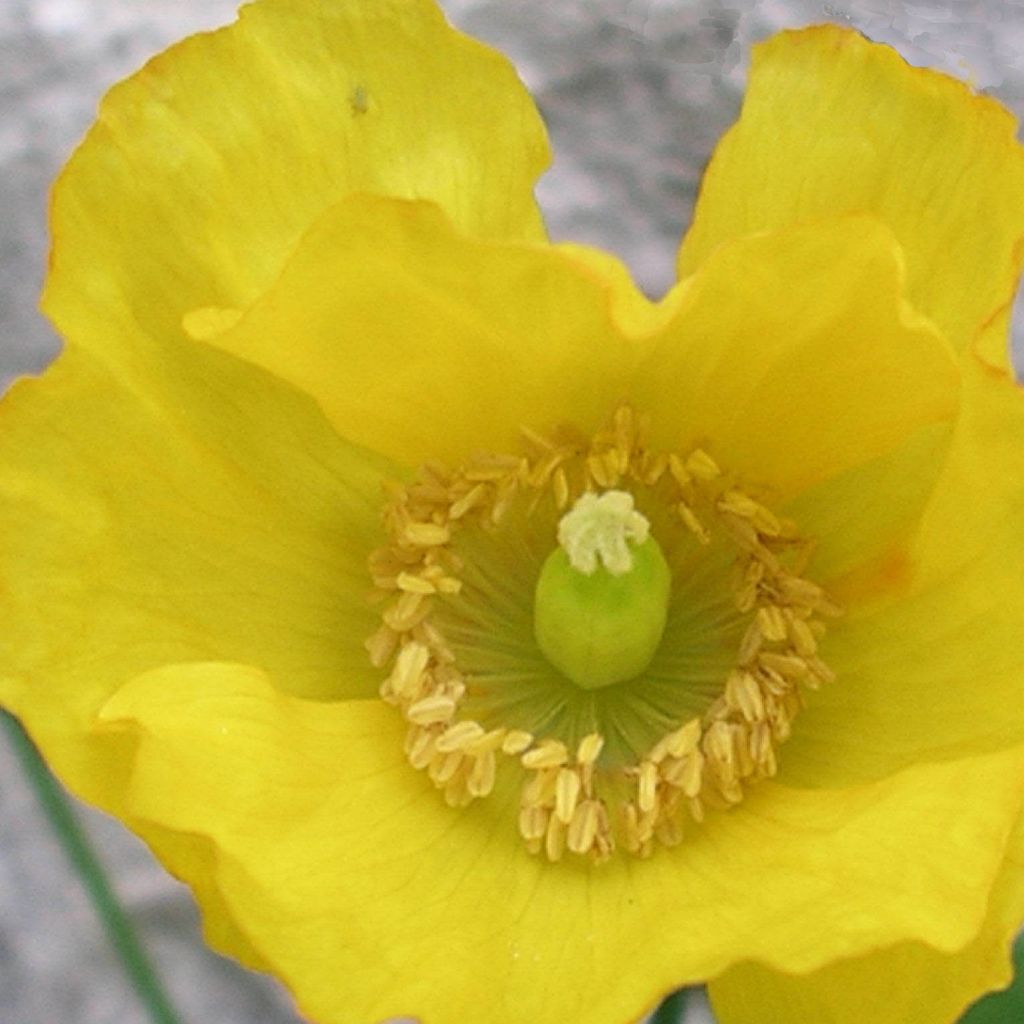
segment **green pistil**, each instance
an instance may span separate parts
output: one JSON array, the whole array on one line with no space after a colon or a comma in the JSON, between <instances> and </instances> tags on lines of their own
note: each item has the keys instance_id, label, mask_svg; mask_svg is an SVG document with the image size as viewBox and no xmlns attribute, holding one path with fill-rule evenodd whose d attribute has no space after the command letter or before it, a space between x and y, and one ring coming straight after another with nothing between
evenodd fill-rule
<instances>
[{"instance_id":1,"label":"green pistil","mask_svg":"<svg viewBox=\"0 0 1024 1024\"><path fill-rule=\"evenodd\" d=\"M559 525L559 546L546 559L535 588L534 631L537 643L551 664L581 688L596 689L634 678L646 669L661 640L666 619L670 589L670 572L658 543L650 536L647 520L634 510L632 496L622 491L610 491L598 496L585 493Z\"/></svg>"}]
</instances>

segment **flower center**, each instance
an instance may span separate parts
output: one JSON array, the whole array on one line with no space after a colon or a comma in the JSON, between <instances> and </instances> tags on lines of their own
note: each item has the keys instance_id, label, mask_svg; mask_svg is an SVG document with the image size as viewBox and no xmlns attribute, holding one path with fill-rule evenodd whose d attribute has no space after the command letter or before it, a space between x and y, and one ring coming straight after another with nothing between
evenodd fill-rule
<instances>
[{"instance_id":1,"label":"flower center","mask_svg":"<svg viewBox=\"0 0 1024 1024\"><path fill-rule=\"evenodd\" d=\"M536 587L534 600L534 632L539 648L554 666L581 688L594 689L631 679L648 667L661 639L667 618L671 574L660 547L650 534L649 521L635 509L633 496L626 491L612 490L599 495L586 491L558 524L559 546L545 559Z\"/></svg>"},{"instance_id":2,"label":"flower center","mask_svg":"<svg viewBox=\"0 0 1024 1024\"><path fill-rule=\"evenodd\" d=\"M427 464L409 485L392 485L382 516L388 542L369 558L376 597L383 602L380 626L366 643L372 663L386 672L380 693L407 721L406 754L456 808L510 787L519 789L518 829L529 850L558 862L567 852L604 862L617 848L648 857L657 845L673 846L711 810L725 810L742 800L745 787L777 772L777 747L788 737L806 691L834 678L817 653L827 618L839 611L819 586L802 576L812 546L702 449L658 452L648 444L646 428L629 407L621 407L606 428L589 439L569 428L550 438L524 428L525 454L487 454L456 468Z\"/></svg>"}]
</instances>

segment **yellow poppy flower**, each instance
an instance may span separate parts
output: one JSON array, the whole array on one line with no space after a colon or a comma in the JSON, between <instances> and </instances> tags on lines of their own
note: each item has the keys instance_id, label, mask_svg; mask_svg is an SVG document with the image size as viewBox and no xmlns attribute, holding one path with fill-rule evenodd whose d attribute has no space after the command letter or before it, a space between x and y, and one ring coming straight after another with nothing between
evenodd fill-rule
<instances>
[{"instance_id":1,"label":"yellow poppy flower","mask_svg":"<svg viewBox=\"0 0 1024 1024\"><path fill-rule=\"evenodd\" d=\"M1009 976L1008 943L1024 916L1024 671L1019 645L1024 623L1024 401L1007 365L1007 325L1024 235L1024 160L1011 117L995 103L834 25L780 34L758 48L741 117L711 161L670 294L648 302L611 256L547 240L530 190L548 158L542 124L505 60L451 30L429 0L262 0L226 30L185 40L113 90L54 191L52 263L43 302L68 347L41 379L18 383L0 406L0 491L6 542L0 554L0 699L21 717L61 777L78 793L125 820L196 893L212 946L280 977L320 1024L413 1015L427 1022L632 1022L676 986L707 980L721 1022L945 1022Z\"/></svg>"}]
</instances>

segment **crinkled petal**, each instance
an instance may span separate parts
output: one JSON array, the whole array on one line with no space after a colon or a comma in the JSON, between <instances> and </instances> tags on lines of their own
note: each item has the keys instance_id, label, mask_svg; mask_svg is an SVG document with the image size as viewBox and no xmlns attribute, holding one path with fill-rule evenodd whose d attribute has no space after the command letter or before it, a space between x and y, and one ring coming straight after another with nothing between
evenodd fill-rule
<instances>
[{"instance_id":1,"label":"crinkled petal","mask_svg":"<svg viewBox=\"0 0 1024 1024\"><path fill-rule=\"evenodd\" d=\"M824 582L848 612L827 634L823 652L839 679L814 696L785 752L782 766L792 780L839 785L884 774L923 758L952 757L1024 741L1024 571L1024 389L1005 372L970 354L963 362L963 402L947 455L914 531L896 534L888 546L875 547L864 563ZM1006 313L989 325L992 332L1005 331Z\"/></svg>"},{"instance_id":2,"label":"crinkled petal","mask_svg":"<svg viewBox=\"0 0 1024 1024\"><path fill-rule=\"evenodd\" d=\"M669 446L707 444L723 464L779 494L787 494L884 452L921 425L953 417L959 382L955 359L936 332L901 303L901 263L893 238L875 221L848 218L730 244L662 304L652 304L637 293L618 265L584 250L483 242L457 235L436 208L360 197L330 210L308 234L278 281L238 324L213 342L258 363L314 395L341 434L410 464L429 459L460 461L474 450L518 451L520 426L542 431L567 422L586 432L599 428L624 400L650 416L656 443Z\"/></svg>"},{"instance_id":3,"label":"crinkled petal","mask_svg":"<svg viewBox=\"0 0 1024 1024\"><path fill-rule=\"evenodd\" d=\"M313 395L340 434L413 466L430 458L458 463L476 450L519 451L521 424L540 429L566 421L593 431L621 400L637 355L618 330L611 313L610 283L591 267L551 247L481 241L459 234L439 209L430 205L360 197L336 205L310 230L274 286L235 328L217 337L213 343L258 363ZM652 305L638 296L636 319Z\"/></svg>"},{"instance_id":4,"label":"crinkled petal","mask_svg":"<svg viewBox=\"0 0 1024 1024\"><path fill-rule=\"evenodd\" d=\"M948 954L919 943L903 943L856 959L839 961L808 975L787 975L756 964L740 964L709 984L709 991L719 1024L863 1024L906 1024L915 1020L931 1024L954 1024L967 1006L987 991L1007 986L1013 976L1010 948L1024 918L1024 818L1020 820L1009 845L981 929L966 947Z\"/></svg>"},{"instance_id":5,"label":"crinkled petal","mask_svg":"<svg viewBox=\"0 0 1024 1024\"><path fill-rule=\"evenodd\" d=\"M467 233L480 236L543 239L544 233L531 188L549 159L545 133L532 101L506 58L451 29L432 0L264 0L243 9L238 22L219 31L195 36L173 47L110 92L101 105L98 120L56 185L52 217L55 245L43 306L64 335L119 360L138 344L137 333L172 340L180 335L183 316L197 310L244 310L272 281L295 242L323 209L347 193L364 192L434 200Z\"/></svg>"},{"instance_id":6,"label":"crinkled petal","mask_svg":"<svg viewBox=\"0 0 1024 1024\"><path fill-rule=\"evenodd\" d=\"M844 212L872 212L892 228L906 253L908 297L962 350L982 323L1004 300L1014 281L1013 249L1024 232L1024 149L1016 142L1014 117L996 102L937 72L909 67L892 48L871 43L856 32L833 24L778 34L756 48L741 117L719 145L705 176L692 225L680 253L680 276L691 274L721 243L740 236Z\"/></svg>"},{"instance_id":7,"label":"crinkled petal","mask_svg":"<svg viewBox=\"0 0 1024 1024\"><path fill-rule=\"evenodd\" d=\"M381 481L388 464L338 440L311 402L252 366L186 342L155 368L149 389L140 395L123 389L90 357L75 351L61 357L41 379L20 381L0 406L0 520L6 541L0 549L0 613L4 622L0 662L0 701L23 717L50 760L77 791L108 806L116 802L127 752L123 749L94 750L86 731L98 707L125 681L148 668L183 659L234 658L272 669L280 685L311 697L335 697L375 693L379 684L361 644L378 623L366 600L366 557L377 536Z\"/></svg>"},{"instance_id":8,"label":"crinkled petal","mask_svg":"<svg viewBox=\"0 0 1024 1024\"><path fill-rule=\"evenodd\" d=\"M637 378L636 403L669 445L703 443L724 465L750 483L766 486L776 501L894 449L920 427L952 419L956 409L960 377L951 351L932 326L905 303L902 252L889 230L874 218L847 216L730 241L718 248L684 285L675 318L659 337Z\"/></svg>"},{"instance_id":9,"label":"crinkled petal","mask_svg":"<svg viewBox=\"0 0 1024 1024\"><path fill-rule=\"evenodd\" d=\"M128 808L132 821L211 838L217 849L215 880L220 897L251 944L294 991L304 1012L322 1024L409 1015L440 1024L476 1019L483 1004L494 1024L567 1021L591 1024L639 1018L662 992L752 958L797 973L903 941L918 941L951 953L978 935L1024 793L1024 748L950 764L919 765L881 782L843 790L793 790L766 782L732 813L714 818L679 847L642 862L621 856L600 867L548 863L527 854L516 834L514 786L501 782L498 793L460 812L447 807L425 777L404 763L401 717L377 700L316 704L285 695L258 671L235 664L169 666L131 681L102 709L98 731L130 736L137 745Z\"/></svg>"}]
</instances>

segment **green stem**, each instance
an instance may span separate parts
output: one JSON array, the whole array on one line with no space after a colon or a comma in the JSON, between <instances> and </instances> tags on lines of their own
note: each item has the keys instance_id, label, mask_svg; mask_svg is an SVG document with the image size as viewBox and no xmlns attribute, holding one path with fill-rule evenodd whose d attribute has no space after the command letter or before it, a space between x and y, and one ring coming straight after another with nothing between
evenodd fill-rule
<instances>
[{"instance_id":1,"label":"green stem","mask_svg":"<svg viewBox=\"0 0 1024 1024\"><path fill-rule=\"evenodd\" d=\"M130 980L154 1024L178 1024L178 1018L127 916L120 905L65 792L49 770L32 741L16 718L0 708L0 717L23 769L55 834L78 875Z\"/></svg>"},{"instance_id":2,"label":"green stem","mask_svg":"<svg viewBox=\"0 0 1024 1024\"><path fill-rule=\"evenodd\" d=\"M687 993L685 989L680 989L665 999L649 1020L649 1024L681 1024L685 1011L687 999Z\"/></svg>"}]
</instances>

